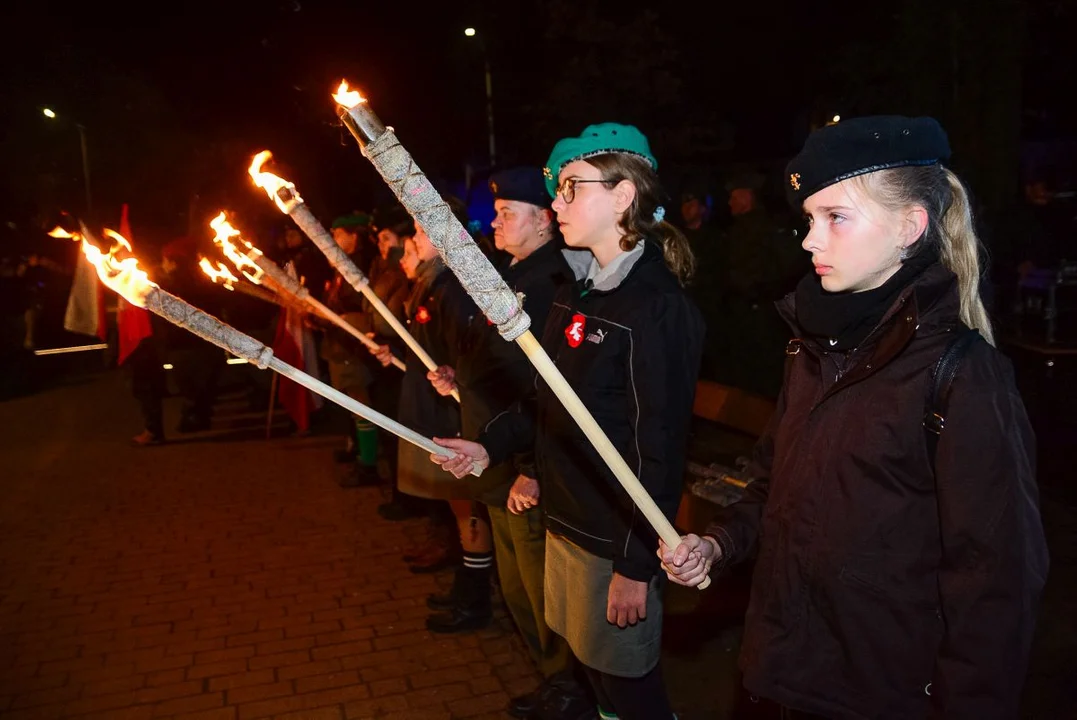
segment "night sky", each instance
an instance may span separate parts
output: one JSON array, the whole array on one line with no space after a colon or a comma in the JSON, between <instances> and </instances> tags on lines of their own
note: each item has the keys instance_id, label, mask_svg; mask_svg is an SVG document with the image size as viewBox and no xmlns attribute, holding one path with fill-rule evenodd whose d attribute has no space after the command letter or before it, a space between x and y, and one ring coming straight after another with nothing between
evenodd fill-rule
<instances>
[{"instance_id":1,"label":"night sky","mask_svg":"<svg viewBox=\"0 0 1077 720\"><path fill-rule=\"evenodd\" d=\"M834 113L934 113L948 125L959 155L966 136L969 156L1002 144L1007 151L969 170L982 176L1015 175L1019 141L1073 137L1073 106L1056 91L1077 76L1072 40L1064 40L1075 18L1072 2L999 2L992 12L971 1L890 3L617 3L573 2L335 3L322 0L241 0L213 3L196 0L184 3L149 4L9 2L3 50L6 70L0 94L6 216L12 221L33 222L62 207L84 213L81 158L74 120L86 126L96 216L113 223L121 202L131 203L135 227L163 237L184 234L224 204L259 223L281 220L245 176L246 165L254 151L269 147L316 211L325 217L389 200L385 188L336 121L330 91L345 76L358 86L431 176L458 188L468 165L480 177L487 171L483 49L492 67L499 164L541 164L555 141L595 121L635 122L651 137L668 186L693 173L718 178L721 170L749 160L764 170L781 166L811 128ZM974 112L981 118L1002 117L992 138L962 115ZM40 112L46 105L60 116L49 122ZM474 40L462 34L469 25L479 30Z\"/></svg>"}]
</instances>

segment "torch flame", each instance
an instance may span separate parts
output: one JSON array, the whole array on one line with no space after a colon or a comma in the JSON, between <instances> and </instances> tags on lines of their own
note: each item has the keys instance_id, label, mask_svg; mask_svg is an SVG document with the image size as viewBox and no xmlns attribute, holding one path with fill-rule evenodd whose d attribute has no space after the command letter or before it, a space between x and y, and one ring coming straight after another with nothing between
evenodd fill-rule
<instances>
[{"instance_id":1,"label":"torch flame","mask_svg":"<svg viewBox=\"0 0 1077 720\"><path fill-rule=\"evenodd\" d=\"M343 79L337 91L333 96L334 100L343 107L351 108L366 101L357 90L349 90L349 86L346 80Z\"/></svg>"},{"instance_id":2,"label":"torch flame","mask_svg":"<svg viewBox=\"0 0 1077 720\"><path fill-rule=\"evenodd\" d=\"M219 280L223 281L223 286L232 292L234 283L240 282L224 265L218 262L214 263L204 256L200 260L199 265L205 274L216 284Z\"/></svg>"},{"instance_id":3,"label":"torch flame","mask_svg":"<svg viewBox=\"0 0 1077 720\"><path fill-rule=\"evenodd\" d=\"M112 239L114 244L108 253L103 252L95 245L91 243L80 233L71 233L58 226L47 234L52 237L70 239L80 242L81 251L94 267L103 284L119 294L132 304L141 307L145 307L147 294L158 286L149 280L147 273L138 267L138 262L135 257L117 258L116 253L121 249L131 252L131 246L128 240L121 235L109 229L104 229L104 235Z\"/></svg>"},{"instance_id":4,"label":"torch flame","mask_svg":"<svg viewBox=\"0 0 1077 720\"><path fill-rule=\"evenodd\" d=\"M73 234L65 230L62 227L58 226L48 233L49 236L55 238L79 240L78 234Z\"/></svg>"},{"instance_id":5,"label":"torch flame","mask_svg":"<svg viewBox=\"0 0 1077 720\"><path fill-rule=\"evenodd\" d=\"M272 173L260 169L272 156L272 152L265 150L254 156L252 163L249 169L249 173L257 186L264 189L269 197L274 201L282 212L287 214L290 208L277 192L285 187L290 191L294 202L302 202L293 184Z\"/></svg>"},{"instance_id":6,"label":"torch flame","mask_svg":"<svg viewBox=\"0 0 1077 720\"><path fill-rule=\"evenodd\" d=\"M120 246L124 248L129 252L132 252L132 248L128 240L118 233L111 230L105 227L104 232L105 236L114 240ZM115 254L116 248L114 245L114 247L111 254Z\"/></svg>"},{"instance_id":7,"label":"torch flame","mask_svg":"<svg viewBox=\"0 0 1077 720\"><path fill-rule=\"evenodd\" d=\"M226 256L247 279L256 284L261 284L261 278L264 273L251 256L260 257L262 253L247 241L239 237L240 233L227 221L225 212L223 211L209 223L215 233L214 242L219 245ZM243 252L230 238L237 238L247 247L247 252Z\"/></svg>"}]
</instances>

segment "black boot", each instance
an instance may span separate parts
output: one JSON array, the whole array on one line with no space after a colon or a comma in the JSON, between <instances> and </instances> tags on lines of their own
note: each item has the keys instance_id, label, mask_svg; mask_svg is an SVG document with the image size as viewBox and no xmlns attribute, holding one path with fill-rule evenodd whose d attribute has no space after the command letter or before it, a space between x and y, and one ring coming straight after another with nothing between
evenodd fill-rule
<instances>
[{"instance_id":1,"label":"black boot","mask_svg":"<svg viewBox=\"0 0 1077 720\"><path fill-rule=\"evenodd\" d=\"M536 720L597 720L598 715L596 705L570 671L565 671L547 679L542 691L537 710L530 716Z\"/></svg>"},{"instance_id":2,"label":"black boot","mask_svg":"<svg viewBox=\"0 0 1077 720\"><path fill-rule=\"evenodd\" d=\"M450 611L460 602L460 598L463 593L462 586L467 582L466 577L467 570L462 567L456 570L451 588L447 593L440 594L436 593L428 596L426 604L429 609L436 612L443 612Z\"/></svg>"},{"instance_id":3,"label":"black boot","mask_svg":"<svg viewBox=\"0 0 1077 720\"><path fill-rule=\"evenodd\" d=\"M343 488L365 487L376 486L380 484L380 478L375 467L363 465L356 463L342 474L338 480L338 485Z\"/></svg>"},{"instance_id":4,"label":"black boot","mask_svg":"<svg viewBox=\"0 0 1077 720\"><path fill-rule=\"evenodd\" d=\"M546 685L545 682L533 691L529 693L511 698L506 709L507 714L514 718L522 720L528 720L535 717L541 705L542 699L546 689Z\"/></svg>"},{"instance_id":5,"label":"black boot","mask_svg":"<svg viewBox=\"0 0 1077 720\"><path fill-rule=\"evenodd\" d=\"M466 553L463 566L454 578L454 587L457 587L455 580L459 579L456 602L445 612L432 615L427 618L426 625L431 632L445 634L462 632L484 628L488 625L492 617L490 578L492 563L492 553L486 553L481 555Z\"/></svg>"}]
</instances>

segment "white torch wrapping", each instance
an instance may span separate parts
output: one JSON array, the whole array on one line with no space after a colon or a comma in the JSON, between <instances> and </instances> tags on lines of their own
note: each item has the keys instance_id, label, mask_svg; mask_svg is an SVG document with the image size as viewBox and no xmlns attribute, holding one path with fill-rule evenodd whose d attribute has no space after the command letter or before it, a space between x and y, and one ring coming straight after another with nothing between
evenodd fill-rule
<instances>
[{"instance_id":1,"label":"white torch wrapping","mask_svg":"<svg viewBox=\"0 0 1077 720\"><path fill-rule=\"evenodd\" d=\"M336 242L305 204L294 192L287 188L283 188L277 193L285 205L286 212L307 236L319 249L349 285L365 297L419 359L428 370L434 370L438 367L429 354L400 322L373 290L368 279ZM458 403L461 397L456 389L451 394Z\"/></svg>"},{"instance_id":2,"label":"white torch wrapping","mask_svg":"<svg viewBox=\"0 0 1077 720\"><path fill-rule=\"evenodd\" d=\"M177 297L154 286L145 295L144 302L147 309L163 317L178 326L191 332L207 341L224 349L237 357L243 358L261 369L267 369L273 356L273 350L251 337L238 331Z\"/></svg>"},{"instance_id":3,"label":"white torch wrapping","mask_svg":"<svg viewBox=\"0 0 1077 720\"><path fill-rule=\"evenodd\" d=\"M368 337L311 295L308 289L295 278L259 252L251 259L263 272L266 277L313 308L317 314L336 325L357 339L371 350L378 350L380 346L372 338ZM405 364L399 359L394 357L391 363L401 371L405 371Z\"/></svg>"},{"instance_id":4,"label":"white torch wrapping","mask_svg":"<svg viewBox=\"0 0 1077 720\"><path fill-rule=\"evenodd\" d=\"M504 339L514 341L530 327L530 318L523 309L516 295L492 265L396 137L392 129L386 129L381 135L362 148L362 152L372 163L399 200L423 229L464 288L490 321L495 324Z\"/></svg>"},{"instance_id":5,"label":"white torch wrapping","mask_svg":"<svg viewBox=\"0 0 1077 720\"><path fill-rule=\"evenodd\" d=\"M506 340L517 342L539 373L569 412L659 537L672 549L679 545L680 535L665 516L529 329L530 321L517 298L456 218L390 128L384 128L365 103L342 111L341 119L356 138L362 151L400 201L426 233L468 293ZM697 588L702 590L709 586L711 578L706 578Z\"/></svg>"},{"instance_id":6,"label":"white torch wrapping","mask_svg":"<svg viewBox=\"0 0 1077 720\"><path fill-rule=\"evenodd\" d=\"M446 454L450 452L430 439L342 393L275 357L271 348L154 285L142 296L145 308L238 357L244 358L261 369L269 368L343 407L353 413L431 453ZM472 473L478 475L476 468Z\"/></svg>"}]
</instances>

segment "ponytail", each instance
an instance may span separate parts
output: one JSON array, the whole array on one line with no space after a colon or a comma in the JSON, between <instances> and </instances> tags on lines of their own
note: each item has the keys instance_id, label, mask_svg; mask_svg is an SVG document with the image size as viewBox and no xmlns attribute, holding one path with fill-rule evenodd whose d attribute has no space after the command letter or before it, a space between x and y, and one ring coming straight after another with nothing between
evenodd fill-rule
<instances>
[{"instance_id":1,"label":"ponytail","mask_svg":"<svg viewBox=\"0 0 1077 720\"><path fill-rule=\"evenodd\" d=\"M941 220L939 231L941 261L958 277L961 320L969 327L977 330L991 345L995 345L991 325L980 294L980 242L975 232L968 195L961 180L950 170L943 169L950 188L951 200Z\"/></svg>"},{"instance_id":2,"label":"ponytail","mask_svg":"<svg viewBox=\"0 0 1077 720\"><path fill-rule=\"evenodd\" d=\"M695 270L695 259L688 241L682 232L671 224L663 220L664 211L658 212L662 193L658 177L647 161L639 157L623 153L609 153L588 158L586 162L598 168L602 173L604 182L614 185L623 180L628 180L635 185L636 194L632 204L620 219L620 228L623 233L620 244L622 250L631 250L640 242L650 239L659 243L668 269L675 275L682 286L687 285Z\"/></svg>"},{"instance_id":3,"label":"ponytail","mask_svg":"<svg viewBox=\"0 0 1077 720\"><path fill-rule=\"evenodd\" d=\"M913 166L882 170L854 178L873 198L889 209L896 210L914 205L921 205L928 212L928 226L916 246L937 246L941 262L957 276L960 304L959 315L962 322L969 327L977 330L991 345L995 344L992 328L980 295L980 242L975 231L967 191L958 176L940 164L925 166Z\"/></svg>"},{"instance_id":4,"label":"ponytail","mask_svg":"<svg viewBox=\"0 0 1077 720\"><path fill-rule=\"evenodd\" d=\"M688 240L680 230L668 222L663 221L658 223L656 229L661 238L661 243L664 259L668 268L678 279L681 285L685 286L692 280L696 267L696 261Z\"/></svg>"}]
</instances>

